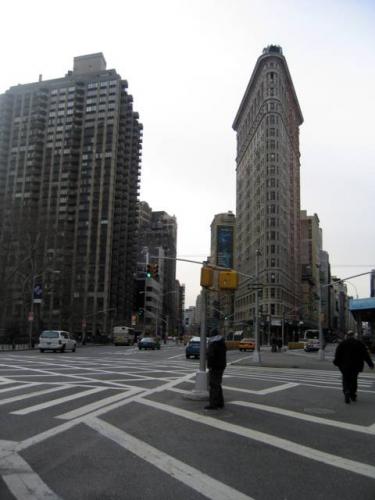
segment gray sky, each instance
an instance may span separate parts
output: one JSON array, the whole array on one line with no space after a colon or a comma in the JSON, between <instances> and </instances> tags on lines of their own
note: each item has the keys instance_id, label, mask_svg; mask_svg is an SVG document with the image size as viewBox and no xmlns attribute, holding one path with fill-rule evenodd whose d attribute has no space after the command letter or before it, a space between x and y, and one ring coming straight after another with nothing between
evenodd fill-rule
<instances>
[{"instance_id":1,"label":"gray sky","mask_svg":"<svg viewBox=\"0 0 375 500\"><path fill-rule=\"evenodd\" d=\"M12 1L1 7L2 28L0 32L1 62L0 93L15 84L36 81L40 72L47 79L63 76L72 66L73 56L102 51L107 61L107 67L116 69L129 83L129 89L144 127L141 196L155 210L164 210L178 219L178 257L201 261L210 253L210 225L215 214L235 209L235 134L231 126L256 61L263 48L270 44L280 45L286 57L305 121L301 128L301 208L318 214L323 232L323 247L329 252L333 275L343 278L375 269L375 183L374 179L375 163L374 126L375 108L375 5L374 1L324 0L170 0L74 1L56 2L52 0ZM200 265L178 263L177 278L186 285L186 306L194 305L199 289ZM349 280L348 291L361 297L369 296L369 276Z\"/></svg>"}]
</instances>

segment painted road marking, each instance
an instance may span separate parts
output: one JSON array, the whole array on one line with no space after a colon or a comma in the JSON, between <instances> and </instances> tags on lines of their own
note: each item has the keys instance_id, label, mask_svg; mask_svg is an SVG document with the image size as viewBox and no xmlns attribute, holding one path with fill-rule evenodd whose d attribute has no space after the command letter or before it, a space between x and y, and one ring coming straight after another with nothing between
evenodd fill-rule
<instances>
[{"instance_id":1,"label":"painted road marking","mask_svg":"<svg viewBox=\"0 0 375 500\"><path fill-rule=\"evenodd\" d=\"M50 393L59 391L69 389L72 387L68 385L63 385L61 386L52 388L44 390L37 391L32 393L27 393L22 395L16 396L6 399L0 400L0 405L4 405L6 404L15 402L34 397L41 395L49 394Z\"/></svg>"},{"instance_id":2,"label":"painted road marking","mask_svg":"<svg viewBox=\"0 0 375 500\"><path fill-rule=\"evenodd\" d=\"M129 391L125 393L118 394L98 401L84 406L72 411L63 414L58 416L57 418L65 420L69 420L77 418L83 415L94 411L117 401L128 398L138 393L143 391L143 389L134 388L134 389Z\"/></svg>"},{"instance_id":3,"label":"painted road marking","mask_svg":"<svg viewBox=\"0 0 375 500\"><path fill-rule=\"evenodd\" d=\"M351 460L328 453L281 438L272 435L246 428L211 417L189 411L157 402L136 397L135 400L141 404L149 406L190 420L196 422L207 425L225 432L230 432L240 436L266 444L305 458L339 468L374 479L375 479L375 467L364 463Z\"/></svg>"},{"instance_id":4,"label":"painted road marking","mask_svg":"<svg viewBox=\"0 0 375 500\"><path fill-rule=\"evenodd\" d=\"M70 395L57 399L48 401L44 403L39 404L19 410L10 413L16 415L26 415L35 412L71 401L77 399L93 394L107 390L106 386L97 388L91 389Z\"/></svg>"},{"instance_id":5,"label":"painted road marking","mask_svg":"<svg viewBox=\"0 0 375 500\"><path fill-rule=\"evenodd\" d=\"M239 491L209 476L181 461L155 448L108 423L95 418L89 418L85 423L99 433L162 471L208 498L214 500L251 500L251 497L245 495Z\"/></svg>"},{"instance_id":6,"label":"painted road marking","mask_svg":"<svg viewBox=\"0 0 375 500\"><path fill-rule=\"evenodd\" d=\"M17 390L24 389L31 387L39 386L42 384L38 383L35 383L27 383L20 385L15 385L7 388L1 389L0 388L0 393L3 393ZM18 381L14 381L15 384L19 384L19 382Z\"/></svg>"},{"instance_id":7,"label":"painted road marking","mask_svg":"<svg viewBox=\"0 0 375 500\"><path fill-rule=\"evenodd\" d=\"M5 483L12 494L17 500L58 500L59 498L42 480L33 470L25 460L17 454L9 450L10 447L14 448L15 443L0 441L0 473Z\"/></svg>"},{"instance_id":8,"label":"painted road marking","mask_svg":"<svg viewBox=\"0 0 375 500\"><path fill-rule=\"evenodd\" d=\"M250 402L238 401L231 401L227 404L232 404L255 409L289 417L314 423L326 425L351 431L364 433L367 434L375 434L375 426L365 426L327 419L280 408Z\"/></svg>"}]
</instances>

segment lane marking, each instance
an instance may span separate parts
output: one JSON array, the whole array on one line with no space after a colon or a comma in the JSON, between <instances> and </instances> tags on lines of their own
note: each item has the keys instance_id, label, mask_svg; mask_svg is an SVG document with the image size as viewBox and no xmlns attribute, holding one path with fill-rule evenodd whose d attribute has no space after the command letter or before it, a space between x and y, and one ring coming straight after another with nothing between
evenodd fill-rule
<instances>
[{"instance_id":1,"label":"lane marking","mask_svg":"<svg viewBox=\"0 0 375 500\"><path fill-rule=\"evenodd\" d=\"M19 385L6 388L2 389L0 389L0 393L3 393L17 390L24 389L31 387L34 387L42 384L38 383L35 383L35 382L33 383L26 383L22 385ZM13 383L18 384L20 383L16 381Z\"/></svg>"},{"instance_id":2,"label":"lane marking","mask_svg":"<svg viewBox=\"0 0 375 500\"><path fill-rule=\"evenodd\" d=\"M223 386L223 388L232 391L242 392L247 393L251 393L257 395L265 395L280 391L286 390L300 385L301 384L289 382L291 383L287 383L266 389L264 389L256 391L243 389L230 386Z\"/></svg>"},{"instance_id":3,"label":"lane marking","mask_svg":"<svg viewBox=\"0 0 375 500\"><path fill-rule=\"evenodd\" d=\"M27 367L21 367L17 365L2 365L7 367L16 368L22 371L29 371L36 372L42 376L52 376L70 378L77 380L83 380L91 382L96 382L97 384L100 380L82 376L81 375L63 374L53 371L39 369ZM110 381L104 381L109 385L113 385L114 387L127 388L131 388L131 386L127 386L123 384L113 383L109 380ZM24 374L21 376L23 377L27 376L30 377L33 375ZM77 366L73 367L77 369ZM17 377L15 374L13 377ZM57 365L54 366L57 368Z\"/></svg>"},{"instance_id":4,"label":"lane marking","mask_svg":"<svg viewBox=\"0 0 375 500\"><path fill-rule=\"evenodd\" d=\"M217 419L157 402L136 397L135 401L148 406L212 427L222 431L229 432L253 440L260 442L271 447L275 447L299 456L345 470L374 479L375 479L375 467L364 463L355 461L341 457L309 447L291 441L258 431L246 428Z\"/></svg>"},{"instance_id":5,"label":"lane marking","mask_svg":"<svg viewBox=\"0 0 375 500\"><path fill-rule=\"evenodd\" d=\"M245 407L252 408L263 411L297 419L319 424L326 425L346 430L368 434L375 434L375 426L364 426L337 421L302 413L284 409L256 403L241 401L231 401L227 403Z\"/></svg>"},{"instance_id":6,"label":"lane marking","mask_svg":"<svg viewBox=\"0 0 375 500\"><path fill-rule=\"evenodd\" d=\"M86 414L115 402L121 400L128 398L143 391L141 389L135 388L133 391L129 391L126 393L117 394L115 395L98 401L84 406L72 411L59 415L57 418L65 420L69 420L74 419L83 415Z\"/></svg>"},{"instance_id":7,"label":"lane marking","mask_svg":"<svg viewBox=\"0 0 375 500\"><path fill-rule=\"evenodd\" d=\"M209 476L181 461L136 438L108 423L95 418L89 418L85 423L103 436L113 441L118 445L159 469L164 473L169 475L194 490L208 498L214 500L252 500L250 497L231 487Z\"/></svg>"},{"instance_id":8,"label":"lane marking","mask_svg":"<svg viewBox=\"0 0 375 500\"><path fill-rule=\"evenodd\" d=\"M182 357L185 355L183 354L179 354L171 357L166 358L168 359L172 359L180 357Z\"/></svg>"},{"instance_id":9,"label":"lane marking","mask_svg":"<svg viewBox=\"0 0 375 500\"><path fill-rule=\"evenodd\" d=\"M65 384L65 385L44 390L37 391L32 393L29 393L18 396L11 397L6 399L0 400L0 405L3 405L14 402L19 401L30 398L55 392L63 390L71 389L70 385Z\"/></svg>"},{"instance_id":10,"label":"lane marking","mask_svg":"<svg viewBox=\"0 0 375 500\"><path fill-rule=\"evenodd\" d=\"M58 405L93 394L107 390L108 389L100 387L98 388L91 389L77 393L53 400L52 400L39 404L19 410L11 412L11 414L18 415L25 415Z\"/></svg>"},{"instance_id":11,"label":"lane marking","mask_svg":"<svg viewBox=\"0 0 375 500\"><path fill-rule=\"evenodd\" d=\"M289 382L284 384L265 389L258 390L254 390L239 388L231 386L223 385L222 388L225 389L229 391L242 392L248 394L261 395L265 395L276 392L289 389L300 385L301 384ZM195 382L190 380L189 383L193 383Z\"/></svg>"}]
</instances>

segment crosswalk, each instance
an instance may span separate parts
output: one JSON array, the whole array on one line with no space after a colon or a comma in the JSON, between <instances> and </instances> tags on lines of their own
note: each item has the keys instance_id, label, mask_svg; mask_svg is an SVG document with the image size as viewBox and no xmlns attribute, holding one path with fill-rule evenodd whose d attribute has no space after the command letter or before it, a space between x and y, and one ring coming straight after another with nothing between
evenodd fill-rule
<instances>
[{"instance_id":1,"label":"crosswalk","mask_svg":"<svg viewBox=\"0 0 375 500\"><path fill-rule=\"evenodd\" d=\"M2 356L0 363L0 411L10 419L28 419L38 416L38 430L18 441L0 441L0 473L17 500L25 500L27 488L34 488L38 495L54 498L59 498L21 456L21 452L46 442L50 439L82 424L100 436L206 498L251 500L257 497L251 490L244 492L233 483L225 483L212 472L202 472L193 462L164 447L162 442L132 434L128 429L109 421L108 416L117 411L126 416L137 407L140 414L146 415L145 410L150 411L150 426L162 421L168 434L168 421L175 430L176 419L191 432L193 425L207 436L210 442L220 444L224 435L230 435L244 453L248 453L248 443L264 446L266 460L270 460L274 449L281 456L286 453L289 460L306 460L375 481L375 465L360 451L355 459L347 459L344 445L335 453L306 439L304 434L293 435L293 427L310 426L308 431L320 433L320 429L330 429L332 433L344 433L369 439L375 439L375 421L351 421L336 414L334 419L325 407L319 416L309 406L297 409L283 404L291 397L300 397L305 389L316 393L341 392L341 375L338 371L229 365L225 371L223 385L227 409L215 415L204 413L203 404L191 404L183 397L192 390L199 364L190 362L179 355L168 358L138 358L126 355L105 356L22 356L12 355ZM359 379L359 390L372 401L375 397L375 379L372 374L362 373ZM276 423L273 430L260 430L261 422ZM288 422L278 436L277 422ZM189 452L193 456L197 452L193 441ZM16 472L21 469L25 472L22 477ZM237 453L231 449L232 461Z\"/></svg>"},{"instance_id":2,"label":"crosswalk","mask_svg":"<svg viewBox=\"0 0 375 500\"><path fill-rule=\"evenodd\" d=\"M64 418L74 418L111 403L173 381L173 391L184 393L189 392L189 388L178 388L180 379L188 375L185 384L193 384L198 365L183 359L165 359L149 361L120 356L115 356L108 359L102 357L94 358L65 356L56 363L56 357L45 357L37 360L31 356L18 357L14 355L2 358L0 367L0 406L10 406L21 401L47 399L12 411L16 415L25 415L59 406L63 407L65 403L82 402L83 408L79 407L64 413ZM277 392L290 390L298 386L304 386L341 391L341 376L339 372L330 370L287 369L229 365L225 371L223 385L224 391L247 395L265 396ZM359 390L364 393L375 394L374 376L362 373L359 378ZM60 392L64 393L61 397L53 398ZM90 396L94 397L94 401L90 401Z\"/></svg>"}]
</instances>

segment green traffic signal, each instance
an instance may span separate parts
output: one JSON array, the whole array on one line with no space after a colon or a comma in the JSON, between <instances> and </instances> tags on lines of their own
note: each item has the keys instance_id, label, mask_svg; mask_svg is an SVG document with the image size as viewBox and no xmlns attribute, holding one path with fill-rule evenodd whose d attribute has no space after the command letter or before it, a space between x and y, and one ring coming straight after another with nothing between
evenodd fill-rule
<instances>
[{"instance_id":1,"label":"green traffic signal","mask_svg":"<svg viewBox=\"0 0 375 500\"><path fill-rule=\"evenodd\" d=\"M152 266L149 264L147 264L146 271L146 276L147 278L151 278L152 276Z\"/></svg>"}]
</instances>

